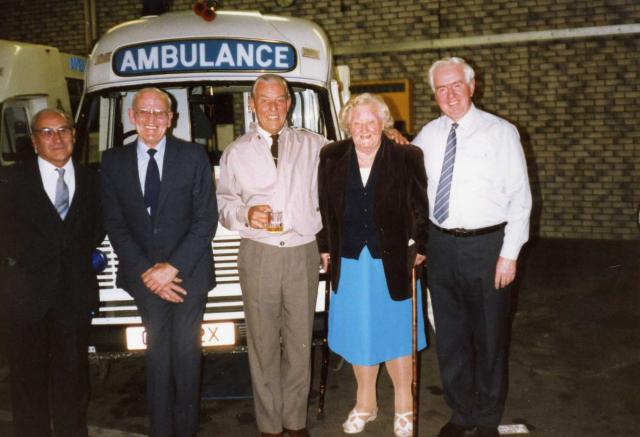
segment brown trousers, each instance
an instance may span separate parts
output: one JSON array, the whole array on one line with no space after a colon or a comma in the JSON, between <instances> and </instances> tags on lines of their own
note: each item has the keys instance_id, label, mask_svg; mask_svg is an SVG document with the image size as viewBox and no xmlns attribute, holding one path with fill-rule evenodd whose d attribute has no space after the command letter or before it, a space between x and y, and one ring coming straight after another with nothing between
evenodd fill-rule
<instances>
[{"instance_id":1,"label":"brown trousers","mask_svg":"<svg viewBox=\"0 0 640 437\"><path fill-rule=\"evenodd\" d=\"M238 263L247 327L249 359L257 424L260 431L267 433L280 433L284 428L297 430L306 427L307 405L311 377L310 360L313 321L318 287L319 255L316 242L294 247L276 247L243 238L240 248Z\"/></svg>"}]
</instances>

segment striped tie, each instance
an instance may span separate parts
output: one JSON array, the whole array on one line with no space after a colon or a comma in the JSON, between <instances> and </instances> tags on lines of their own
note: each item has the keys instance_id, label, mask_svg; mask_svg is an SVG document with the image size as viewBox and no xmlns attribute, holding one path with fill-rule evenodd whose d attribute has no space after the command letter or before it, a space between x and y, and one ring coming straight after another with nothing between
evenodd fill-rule
<instances>
[{"instance_id":1,"label":"striped tie","mask_svg":"<svg viewBox=\"0 0 640 437\"><path fill-rule=\"evenodd\" d=\"M69 192L68 187L64 179L65 169L63 168L56 168L55 170L59 175L57 181L54 201L54 205L60 217L64 220L66 216L69 209Z\"/></svg>"},{"instance_id":2,"label":"striped tie","mask_svg":"<svg viewBox=\"0 0 640 437\"><path fill-rule=\"evenodd\" d=\"M457 141L456 134L457 123L453 123L447 139L447 144L444 157L442 169L437 191L433 215L440 225L449 215L449 201L455 158Z\"/></svg>"}]
</instances>

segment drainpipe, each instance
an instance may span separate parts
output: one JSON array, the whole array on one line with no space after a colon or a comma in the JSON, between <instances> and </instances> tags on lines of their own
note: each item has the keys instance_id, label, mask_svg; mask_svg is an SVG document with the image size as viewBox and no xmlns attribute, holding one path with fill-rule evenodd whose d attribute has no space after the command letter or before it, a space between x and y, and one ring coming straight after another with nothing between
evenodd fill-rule
<instances>
[{"instance_id":1,"label":"drainpipe","mask_svg":"<svg viewBox=\"0 0 640 437\"><path fill-rule=\"evenodd\" d=\"M85 33L85 45L87 53L91 52L94 43L97 38L96 10L95 0L84 0Z\"/></svg>"}]
</instances>

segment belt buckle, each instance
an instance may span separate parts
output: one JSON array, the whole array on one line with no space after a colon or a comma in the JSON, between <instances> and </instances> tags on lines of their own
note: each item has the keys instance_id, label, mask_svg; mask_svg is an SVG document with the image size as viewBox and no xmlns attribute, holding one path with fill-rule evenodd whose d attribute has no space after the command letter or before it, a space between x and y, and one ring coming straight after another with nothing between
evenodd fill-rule
<instances>
[{"instance_id":1,"label":"belt buckle","mask_svg":"<svg viewBox=\"0 0 640 437\"><path fill-rule=\"evenodd\" d=\"M472 232L468 231L467 229L461 228L454 228L453 230L455 235L462 237L469 236L467 235L472 235Z\"/></svg>"}]
</instances>

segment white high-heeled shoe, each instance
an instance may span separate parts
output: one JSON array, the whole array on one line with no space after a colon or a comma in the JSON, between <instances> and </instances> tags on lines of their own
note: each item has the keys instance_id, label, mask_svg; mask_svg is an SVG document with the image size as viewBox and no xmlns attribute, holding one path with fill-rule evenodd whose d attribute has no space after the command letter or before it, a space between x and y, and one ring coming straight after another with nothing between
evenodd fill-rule
<instances>
[{"instance_id":1,"label":"white high-heeled shoe","mask_svg":"<svg viewBox=\"0 0 640 437\"><path fill-rule=\"evenodd\" d=\"M404 413L396 413L394 417L394 433L396 437L413 437L413 412L409 411Z\"/></svg>"},{"instance_id":2,"label":"white high-heeled shoe","mask_svg":"<svg viewBox=\"0 0 640 437\"><path fill-rule=\"evenodd\" d=\"M359 412L354 408L349 414L347 420L343 424L343 431L348 434L354 434L362 432L364 429L366 424L375 420L377 416L378 409L376 408L371 412Z\"/></svg>"}]
</instances>

